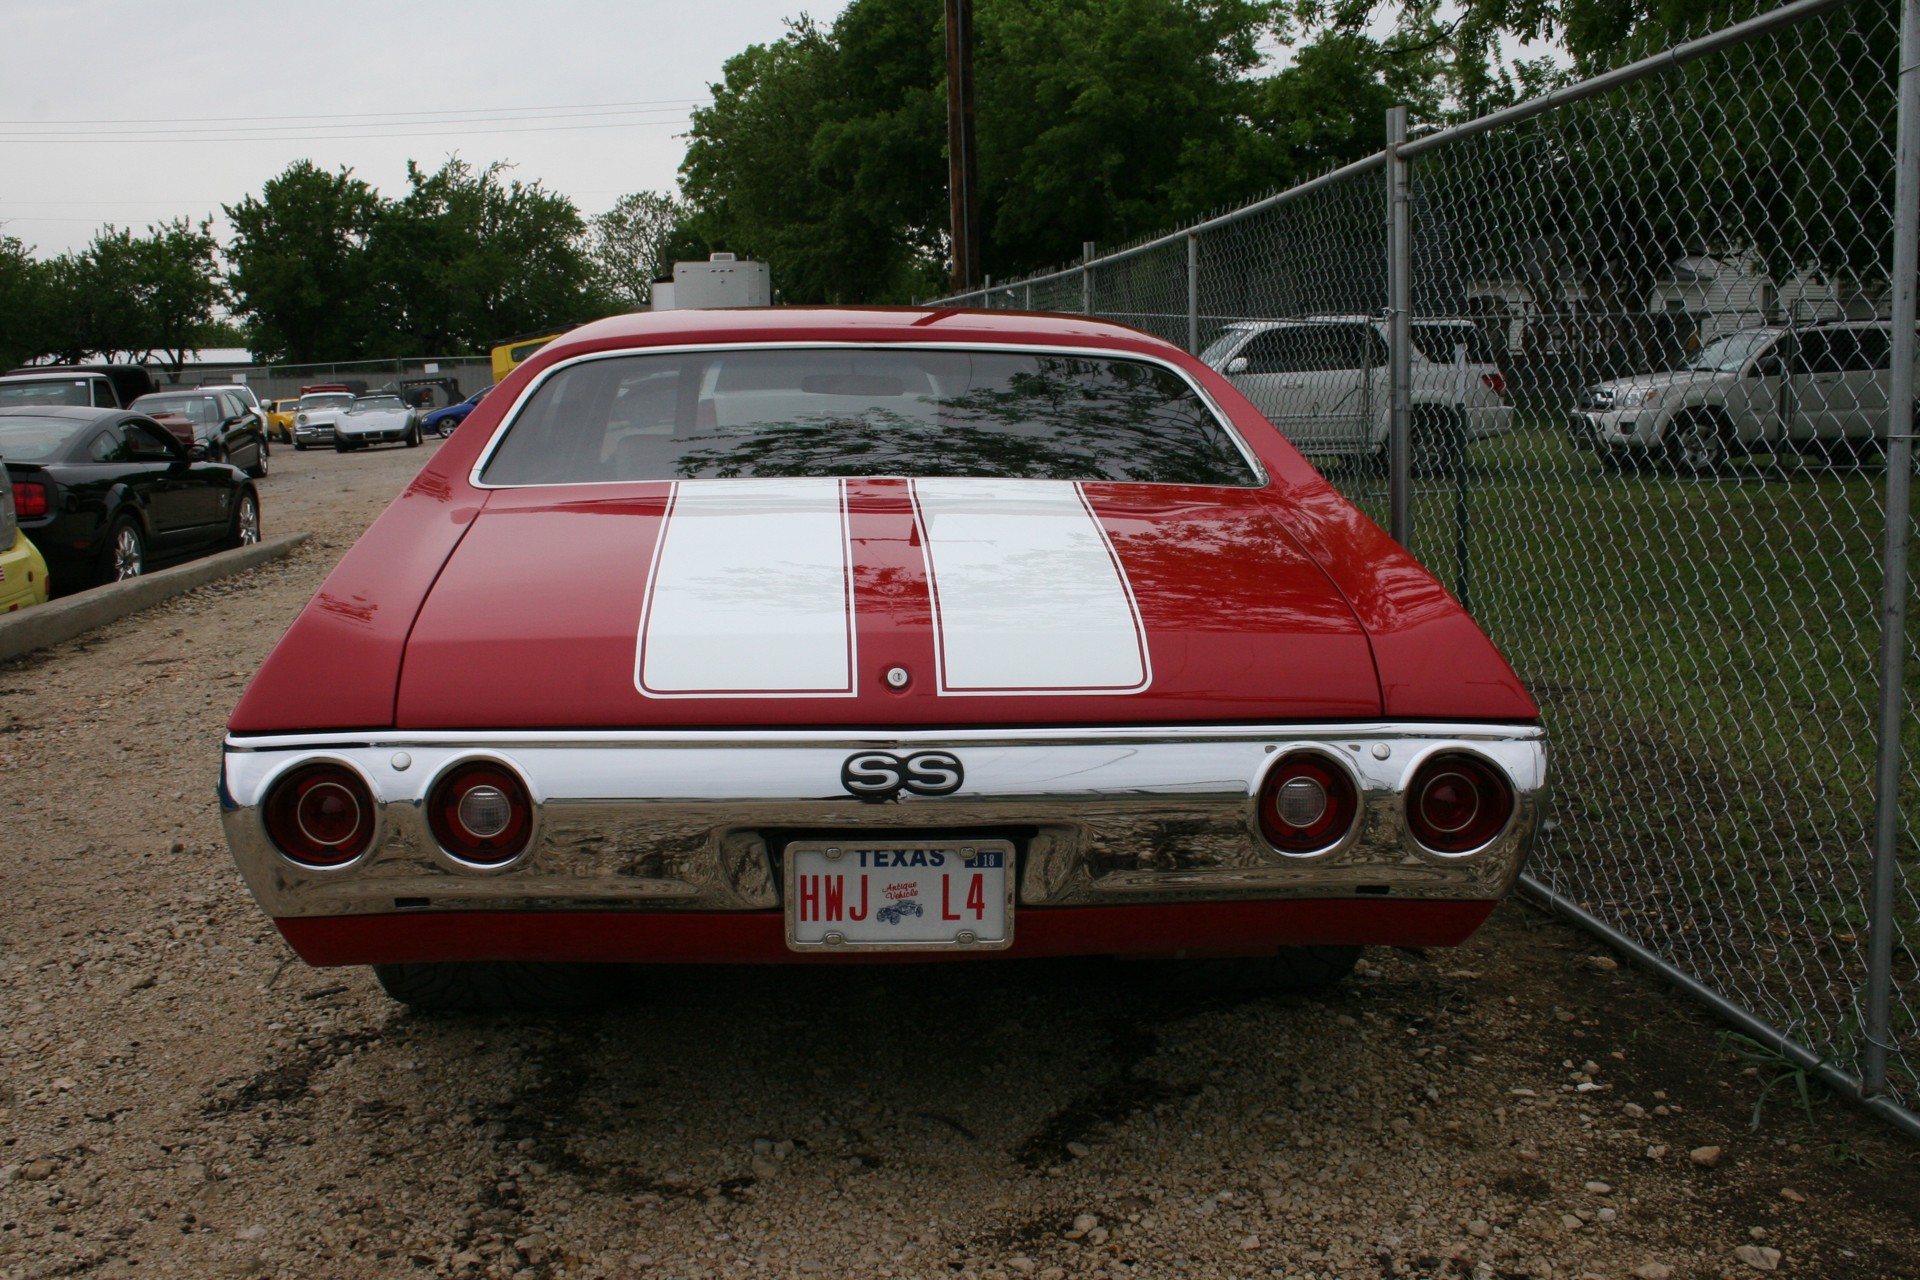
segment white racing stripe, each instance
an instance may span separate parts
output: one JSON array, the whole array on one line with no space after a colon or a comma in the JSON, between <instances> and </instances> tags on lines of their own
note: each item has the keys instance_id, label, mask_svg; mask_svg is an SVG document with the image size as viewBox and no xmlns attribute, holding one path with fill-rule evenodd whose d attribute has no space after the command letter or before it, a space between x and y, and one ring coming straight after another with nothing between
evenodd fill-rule
<instances>
[{"instance_id":1,"label":"white racing stripe","mask_svg":"<svg viewBox=\"0 0 1920 1280\"><path fill-rule=\"evenodd\" d=\"M1151 683L1151 671L1144 631L1124 568L1077 483L987 479L919 479L912 483L934 605L940 693L949 695L1110 694L1140 692Z\"/></svg>"},{"instance_id":2,"label":"white racing stripe","mask_svg":"<svg viewBox=\"0 0 1920 1280\"><path fill-rule=\"evenodd\" d=\"M651 565L642 612L636 671L639 692L652 697L843 697L855 695L855 648L847 518L841 482L833 479L709 480L675 484Z\"/></svg>"}]
</instances>

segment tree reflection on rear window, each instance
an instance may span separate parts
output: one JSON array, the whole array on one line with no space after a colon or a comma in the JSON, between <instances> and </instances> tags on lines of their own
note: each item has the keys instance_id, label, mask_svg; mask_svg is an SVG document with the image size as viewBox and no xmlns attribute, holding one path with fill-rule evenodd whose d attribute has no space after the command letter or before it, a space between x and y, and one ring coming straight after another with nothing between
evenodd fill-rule
<instances>
[{"instance_id":1,"label":"tree reflection on rear window","mask_svg":"<svg viewBox=\"0 0 1920 1280\"><path fill-rule=\"evenodd\" d=\"M985 351L808 348L633 355L582 361L549 377L518 412L481 476L485 483L504 486L752 477L978 477L1251 486L1260 481L1230 434L1186 381L1171 369L1141 361L1097 356Z\"/></svg>"}]
</instances>

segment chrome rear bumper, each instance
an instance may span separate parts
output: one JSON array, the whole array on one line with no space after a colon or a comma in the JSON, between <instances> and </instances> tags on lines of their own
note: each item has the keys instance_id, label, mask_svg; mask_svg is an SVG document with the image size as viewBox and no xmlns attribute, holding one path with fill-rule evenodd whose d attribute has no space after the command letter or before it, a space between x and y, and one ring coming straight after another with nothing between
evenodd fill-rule
<instances>
[{"instance_id":1,"label":"chrome rear bumper","mask_svg":"<svg viewBox=\"0 0 1920 1280\"><path fill-rule=\"evenodd\" d=\"M1488 900L1506 893L1530 848L1547 779L1544 734L1538 726L1370 723L1333 725L879 732L848 731L513 733L387 731L227 738L222 775L223 822L238 866L261 906L274 918L444 910L623 909L739 911L778 907L779 859L785 837L826 833L1012 833L1021 906L1048 906L1332 897ZM343 868L318 869L289 861L267 839L259 808L273 781L290 767L321 759L343 762L363 775L377 800L377 826L371 850ZM479 869L442 851L424 818L425 797L446 767L479 757L501 761L525 778L538 811L529 849L504 867ZM1473 751L1496 764L1515 785L1516 811L1504 832L1471 854L1449 856L1427 851L1407 831L1402 802L1407 779L1426 756L1445 750ZM1254 795L1268 765L1301 747L1323 751L1349 768L1361 791L1361 812L1350 834L1331 849L1305 857L1276 852L1259 836ZM949 751L965 764L961 790L938 798L907 793L880 804L855 799L841 788L841 766L855 751Z\"/></svg>"}]
</instances>

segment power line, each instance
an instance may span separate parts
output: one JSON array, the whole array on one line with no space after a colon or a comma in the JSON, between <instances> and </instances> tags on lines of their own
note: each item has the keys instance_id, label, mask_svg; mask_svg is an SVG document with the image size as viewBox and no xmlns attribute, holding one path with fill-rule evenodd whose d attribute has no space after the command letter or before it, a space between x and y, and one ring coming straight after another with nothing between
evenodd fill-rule
<instances>
[{"instance_id":1,"label":"power line","mask_svg":"<svg viewBox=\"0 0 1920 1280\"><path fill-rule=\"evenodd\" d=\"M188 124L257 121L296 121L365 120L386 117L460 115L488 112L511 113L683 106L699 106L708 99L651 100L605 103L561 104L546 106L483 108L271 116L253 115L218 117L180 117L96 118L65 120L0 120L0 127L77 126L105 124Z\"/></svg>"},{"instance_id":2,"label":"power line","mask_svg":"<svg viewBox=\"0 0 1920 1280\"><path fill-rule=\"evenodd\" d=\"M134 136L212 134L254 134L277 136L288 131L313 128L326 129L351 128L411 128L420 127L449 128L472 124L511 122L531 123L616 116L671 114L677 118L684 118L685 107L570 112L563 114L539 116L517 115L482 115L467 119L440 121L392 121L372 120L357 124L323 125L232 125L206 128L188 127L129 128L105 130L75 130L68 132L36 132L25 136L52 140L85 137L102 133Z\"/></svg>"},{"instance_id":3,"label":"power line","mask_svg":"<svg viewBox=\"0 0 1920 1280\"><path fill-rule=\"evenodd\" d=\"M114 144L223 143L256 143L431 138L454 136L479 136L658 127L681 127L692 124L689 118L675 120L641 121L588 125L561 125L542 128L468 129L456 125L430 132L403 133L276 135L243 137L223 136L171 137L54 135L48 136L0 136L0 143Z\"/></svg>"}]
</instances>

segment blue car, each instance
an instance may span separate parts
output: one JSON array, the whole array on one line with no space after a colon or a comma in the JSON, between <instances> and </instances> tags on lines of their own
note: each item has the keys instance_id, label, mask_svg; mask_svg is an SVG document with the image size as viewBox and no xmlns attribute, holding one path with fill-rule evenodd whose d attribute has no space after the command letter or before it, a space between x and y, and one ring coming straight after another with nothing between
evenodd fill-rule
<instances>
[{"instance_id":1,"label":"blue car","mask_svg":"<svg viewBox=\"0 0 1920 1280\"><path fill-rule=\"evenodd\" d=\"M426 415L421 421L421 426L424 431L440 436L448 435L465 417L493 388L489 386L480 390L461 402L438 409Z\"/></svg>"}]
</instances>

